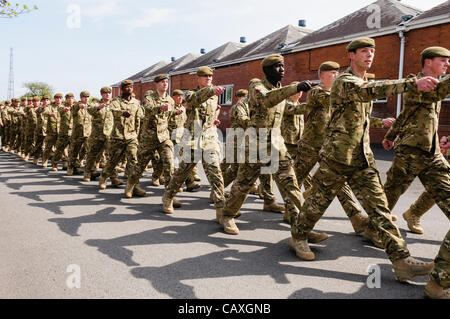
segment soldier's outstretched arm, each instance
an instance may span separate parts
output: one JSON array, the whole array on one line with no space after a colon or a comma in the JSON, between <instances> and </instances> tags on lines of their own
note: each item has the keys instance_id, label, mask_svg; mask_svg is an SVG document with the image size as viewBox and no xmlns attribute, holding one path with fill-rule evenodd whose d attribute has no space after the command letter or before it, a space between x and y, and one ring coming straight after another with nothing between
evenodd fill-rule
<instances>
[{"instance_id":1,"label":"soldier's outstretched arm","mask_svg":"<svg viewBox=\"0 0 450 319\"><path fill-rule=\"evenodd\" d=\"M250 93L250 99L252 99L262 106L268 108L274 107L289 97L297 93L298 93L298 82L294 82L284 87L272 90L268 90L262 83L254 85L250 90L249 95Z\"/></svg>"},{"instance_id":2,"label":"soldier's outstretched arm","mask_svg":"<svg viewBox=\"0 0 450 319\"><path fill-rule=\"evenodd\" d=\"M237 114L236 118L237 124L241 127L247 127L250 120L250 118L247 114L243 107L244 106L242 106L238 104L236 107Z\"/></svg>"},{"instance_id":3,"label":"soldier's outstretched arm","mask_svg":"<svg viewBox=\"0 0 450 319\"><path fill-rule=\"evenodd\" d=\"M187 102L187 107L189 108L191 107L196 108L201 106L201 104L205 102L210 98L215 95L214 91L214 87L215 86L211 85L204 88L194 92L195 91L190 91L186 92L185 98Z\"/></svg>"}]
</instances>

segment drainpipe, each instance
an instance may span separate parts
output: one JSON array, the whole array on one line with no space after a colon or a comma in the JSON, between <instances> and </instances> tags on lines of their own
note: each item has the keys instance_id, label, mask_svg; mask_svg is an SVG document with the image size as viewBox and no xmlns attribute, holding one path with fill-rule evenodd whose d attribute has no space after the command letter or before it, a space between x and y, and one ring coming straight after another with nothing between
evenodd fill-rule
<instances>
[{"instance_id":1,"label":"drainpipe","mask_svg":"<svg viewBox=\"0 0 450 319\"><path fill-rule=\"evenodd\" d=\"M171 87L172 86L171 83L171 76L169 72L168 78L169 82L168 91L169 96L171 96L172 93L170 92L172 92Z\"/></svg>"},{"instance_id":2,"label":"drainpipe","mask_svg":"<svg viewBox=\"0 0 450 319\"><path fill-rule=\"evenodd\" d=\"M404 26L403 28L399 30L400 46L400 53L399 74L399 79L403 79L403 75L405 52L405 39L404 32L406 28ZM397 102L397 109L396 116L398 117L401 111L402 105L402 95L398 93Z\"/></svg>"}]
</instances>

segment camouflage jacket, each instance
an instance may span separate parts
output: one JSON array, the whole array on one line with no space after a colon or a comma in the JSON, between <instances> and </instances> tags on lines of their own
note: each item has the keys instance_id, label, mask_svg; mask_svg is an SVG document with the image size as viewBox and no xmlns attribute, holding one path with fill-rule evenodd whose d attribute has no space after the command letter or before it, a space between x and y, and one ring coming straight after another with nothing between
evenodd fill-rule
<instances>
[{"instance_id":1,"label":"camouflage jacket","mask_svg":"<svg viewBox=\"0 0 450 319\"><path fill-rule=\"evenodd\" d=\"M72 116L71 109L72 109L74 105L70 106L66 104L62 104L58 109L59 115L59 128L58 135L61 136L71 136L72 132L73 125L72 120Z\"/></svg>"},{"instance_id":2,"label":"camouflage jacket","mask_svg":"<svg viewBox=\"0 0 450 319\"><path fill-rule=\"evenodd\" d=\"M186 118L185 127L190 133L190 143L192 149L196 149L199 147L205 149L213 145L217 145L218 141L217 128L214 124L214 122L218 117L220 110L218 107L218 97L214 93L214 87L211 85L202 89L197 89L186 92L185 97L187 102L186 111Z\"/></svg>"},{"instance_id":3,"label":"camouflage jacket","mask_svg":"<svg viewBox=\"0 0 450 319\"><path fill-rule=\"evenodd\" d=\"M8 106L7 108L6 106L1 109L0 116L2 119L2 121L5 126L10 124L10 117L8 113Z\"/></svg>"},{"instance_id":4,"label":"camouflage jacket","mask_svg":"<svg viewBox=\"0 0 450 319\"><path fill-rule=\"evenodd\" d=\"M375 99L383 98L402 93L409 89L417 90L415 78L396 80L375 81L367 82L356 74L351 67L344 72L338 75L333 84L330 97L331 117L327 134L321 151L321 155L342 164L350 166L362 167L367 165L374 166L375 162L370 145L369 131L370 125L370 116L373 106L372 101Z\"/></svg>"},{"instance_id":5,"label":"camouflage jacket","mask_svg":"<svg viewBox=\"0 0 450 319\"><path fill-rule=\"evenodd\" d=\"M438 128L439 116L441 108L441 101L450 94L450 75L442 79L434 91L428 93L416 91L406 92L403 96L403 109L395 122L386 135L386 139L393 141L397 140L395 144L397 146L404 145L417 148L427 152L431 152L436 155L440 152L438 132ZM419 73L417 76L413 74L408 77L410 78L418 77L418 79L424 77L424 73Z\"/></svg>"},{"instance_id":6,"label":"camouflage jacket","mask_svg":"<svg viewBox=\"0 0 450 319\"><path fill-rule=\"evenodd\" d=\"M304 124L304 118L303 114L292 114L289 112L285 112L283 116L283 120L281 129L281 133L283 138L287 144L298 144L301 138L303 132ZM289 108L291 104L295 105L298 102L293 102L289 97L286 102L286 108Z\"/></svg>"},{"instance_id":7,"label":"camouflage jacket","mask_svg":"<svg viewBox=\"0 0 450 319\"><path fill-rule=\"evenodd\" d=\"M59 124L60 119L59 112L59 106L53 103L49 105L48 105L42 113L43 119L43 136L52 135L57 135L59 130Z\"/></svg>"},{"instance_id":8,"label":"camouflage jacket","mask_svg":"<svg viewBox=\"0 0 450 319\"><path fill-rule=\"evenodd\" d=\"M284 87L283 88L279 82L276 88L267 79L263 79L252 84L249 88L249 102L250 118L249 127L254 127L259 134L259 129L263 128L267 129L267 150L269 155L271 143L284 157L287 152L283 137L281 135L281 126L287 98L299 92L297 89L298 82L294 82ZM273 137L272 135L273 128L275 134ZM264 146L259 145L260 148ZM262 141L259 141L261 145Z\"/></svg>"},{"instance_id":9,"label":"camouflage jacket","mask_svg":"<svg viewBox=\"0 0 450 319\"><path fill-rule=\"evenodd\" d=\"M168 95L163 98L156 92L146 92L144 97L143 106L145 111L145 115L141 129L140 139L143 139L147 141L153 141L161 143L171 139L168 126L169 124L169 119L174 111L174 100ZM161 111L160 107L165 104L169 105L167 111Z\"/></svg>"},{"instance_id":10,"label":"camouflage jacket","mask_svg":"<svg viewBox=\"0 0 450 319\"><path fill-rule=\"evenodd\" d=\"M71 109L73 124L73 135L76 136L89 137L91 133L91 116L87 109L89 105L85 106L82 110L80 107L81 102L77 102L79 103L75 103Z\"/></svg>"},{"instance_id":11,"label":"camouflage jacket","mask_svg":"<svg viewBox=\"0 0 450 319\"><path fill-rule=\"evenodd\" d=\"M140 128L140 120L143 116L139 100L132 97L129 101L121 97L115 97L111 102L110 107L114 120L113 125L112 132L110 137L114 139L126 140L137 139ZM128 118L124 116L124 111L128 111L131 114Z\"/></svg>"},{"instance_id":12,"label":"camouflage jacket","mask_svg":"<svg viewBox=\"0 0 450 319\"><path fill-rule=\"evenodd\" d=\"M95 138L107 138L111 135L114 122L114 118L110 109L110 102L107 103L107 105L99 110L98 107L105 102L97 100L93 100L89 106L87 110L91 117L91 133L90 137Z\"/></svg>"},{"instance_id":13,"label":"camouflage jacket","mask_svg":"<svg viewBox=\"0 0 450 319\"><path fill-rule=\"evenodd\" d=\"M181 142L184 130L184 126L187 118L186 111L185 107L182 105L175 105L174 107L174 111L169 120L168 124L169 132L172 140L173 138L176 143L177 143ZM178 113L176 112L180 110L184 111L180 114L176 114Z\"/></svg>"},{"instance_id":14,"label":"camouflage jacket","mask_svg":"<svg viewBox=\"0 0 450 319\"><path fill-rule=\"evenodd\" d=\"M18 118L16 114L16 107L12 106L10 106L7 110L7 111L11 124L12 125L16 126L18 123Z\"/></svg>"},{"instance_id":15,"label":"camouflage jacket","mask_svg":"<svg viewBox=\"0 0 450 319\"><path fill-rule=\"evenodd\" d=\"M234 128L242 128L246 130L249 124L250 118L249 104L248 106L249 101L248 97L245 97L241 99L234 105L233 105L230 111L230 115L231 127Z\"/></svg>"},{"instance_id":16,"label":"camouflage jacket","mask_svg":"<svg viewBox=\"0 0 450 319\"><path fill-rule=\"evenodd\" d=\"M43 133L44 118L43 114L45 110L47 107L44 108L42 105L37 108L36 109L36 121L35 134L40 135L44 134Z\"/></svg>"},{"instance_id":17,"label":"camouflage jacket","mask_svg":"<svg viewBox=\"0 0 450 319\"><path fill-rule=\"evenodd\" d=\"M34 107L30 107L32 108L27 107L24 111L24 112L26 115L25 126L26 124L26 130L34 132L37 121L36 108Z\"/></svg>"}]
</instances>

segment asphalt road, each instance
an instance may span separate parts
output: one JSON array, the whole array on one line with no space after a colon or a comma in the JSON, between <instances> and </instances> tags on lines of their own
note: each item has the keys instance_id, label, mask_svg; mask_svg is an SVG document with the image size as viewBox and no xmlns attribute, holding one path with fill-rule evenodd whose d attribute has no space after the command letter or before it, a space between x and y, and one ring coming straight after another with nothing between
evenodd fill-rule
<instances>
[{"instance_id":1,"label":"asphalt road","mask_svg":"<svg viewBox=\"0 0 450 319\"><path fill-rule=\"evenodd\" d=\"M209 202L209 189L204 173L200 167L203 187L196 193L182 193L177 197L184 205L172 215L165 215L160 211L163 188L150 186L150 173L146 175L141 184L149 192L145 198L124 199L122 187L99 191L96 182L82 182L82 176L67 177L63 171L55 172L24 162L16 156L0 152L0 298L187 298L253 299L342 298L424 298L423 290L428 277L419 277L407 284L396 282L391 265L384 252L352 233L352 227L336 199L315 228L330 234L330 239L311 248L317 254L314 262L300 261L289 247L289 226L282 222L282 215L262 211L263 201L251 194L241 210L242 216L236 221L241 233L237 236L226 235L215 221L215 210ZM449 227L448 219L436 206L423 217L424 236L410 233L401 215L424 189L417 178L392 211L400 218L397 224L407 242L412 255L426 261L433 260ZM379 266L381 288L367 288L368 268L374 265ZM383 182L390 163L379 149L377 163ZM279 204L281 199L277 192Z\"/></svg>"}]
</instances>

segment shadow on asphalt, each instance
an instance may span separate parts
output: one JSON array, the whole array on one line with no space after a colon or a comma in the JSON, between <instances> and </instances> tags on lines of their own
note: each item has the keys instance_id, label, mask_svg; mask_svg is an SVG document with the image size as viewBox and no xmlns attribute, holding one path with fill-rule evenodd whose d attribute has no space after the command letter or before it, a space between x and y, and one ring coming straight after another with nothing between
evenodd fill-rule
<instances>
[{"instance_id":1,"label":"shadow on asphalt","mask_svg":"<svg viewBox=\"0 0 450 319\"><path fill-rule=\"evenodd\" d=\"M50 218L49 221L57 224L60 230L71 236L79 236L78 231L82 225L96 223L117 223L141 220L150 220L167 222L176 221L184 225L171 225L111 239L90 239L84 242L110 258L131 267L130 272L134 277L147 280L153 288L171 297L188 299L197 298L193 287L182 282L190 280L210 278L221 278L241 276L270 276L276 284L289 284L288 274L334 279L359 283L364 283L367 279L367 275L309 267L310 263L299 260L289 246L289 239L273 243L241 239L237 236L215 237L223 232L222 227L215 222L215 213L208 198L196 196L195 193L184 193L177 198L184 204L183 210L207 211L203 220L168 215L161 213L161 204L151 204L133 203L133 199L126 199L120 196L103 191L99 192L96 183L81 183L81 176L67 177L64 172L50 173L46 170L28 172L23 170L40 168L25 162L3 152L0 156L2 170L8 170L8 176L0 176L0 181L15 191L11 193L36 201L29 206L42 208L56 215L62 215L64 206L100 206L105 205L118 207L105 207L88 215L71 218ZM383 296L377 289L370 289L365 286L356 292L351 294L327 293L310 288L303 288L293 293L289 298L396 298L396 290L403 289L408 291L412 298L423 295L423 286L426 282L427 277L421 277L412 284L407 286L395 280L392 269L383 250L376 248L359 236L350 234L326 231L330 238L321 244L310 246L318 261L336 260L344 256L359 258L379 258L387 260L387 264L380 265L382 272ZM195 242L215 245L220 251L185 259L160 267L146 267L133 260L133 251L126 247L168 244L179 244L180 252L186 244ZM289 226L283 223L281 215L243 208L242 215L237 221L238 227L242 230L264 229L285 231L288 238ZM66 198L76 194L86 194L94 197L83 199L64 200L51 202L41 200L41 196L54 195ZM402 234L409 243L423 243L440 245L439 241L406 238L409 234L402 230ZM251 252L243 252L230 248L234 245L245 245L261 248ZM162 197L163 188L145 188L150 191L150 196ZM42 186L42 190L25 192L18 192L23 186ZM58 185L73 185L72 189L58 189ZM322 219L343 220L347 218L325 217ZM249 196L248 201L253 202L262 201ZM128 213L121 213L122 208L126 209ZM24 183L16 182L24 178ZM51 185L54 189L44 189ZM150 182L141 184L146 187ZM130 210L138 213L129 213Z\"/></svg>"}]
</instances>

